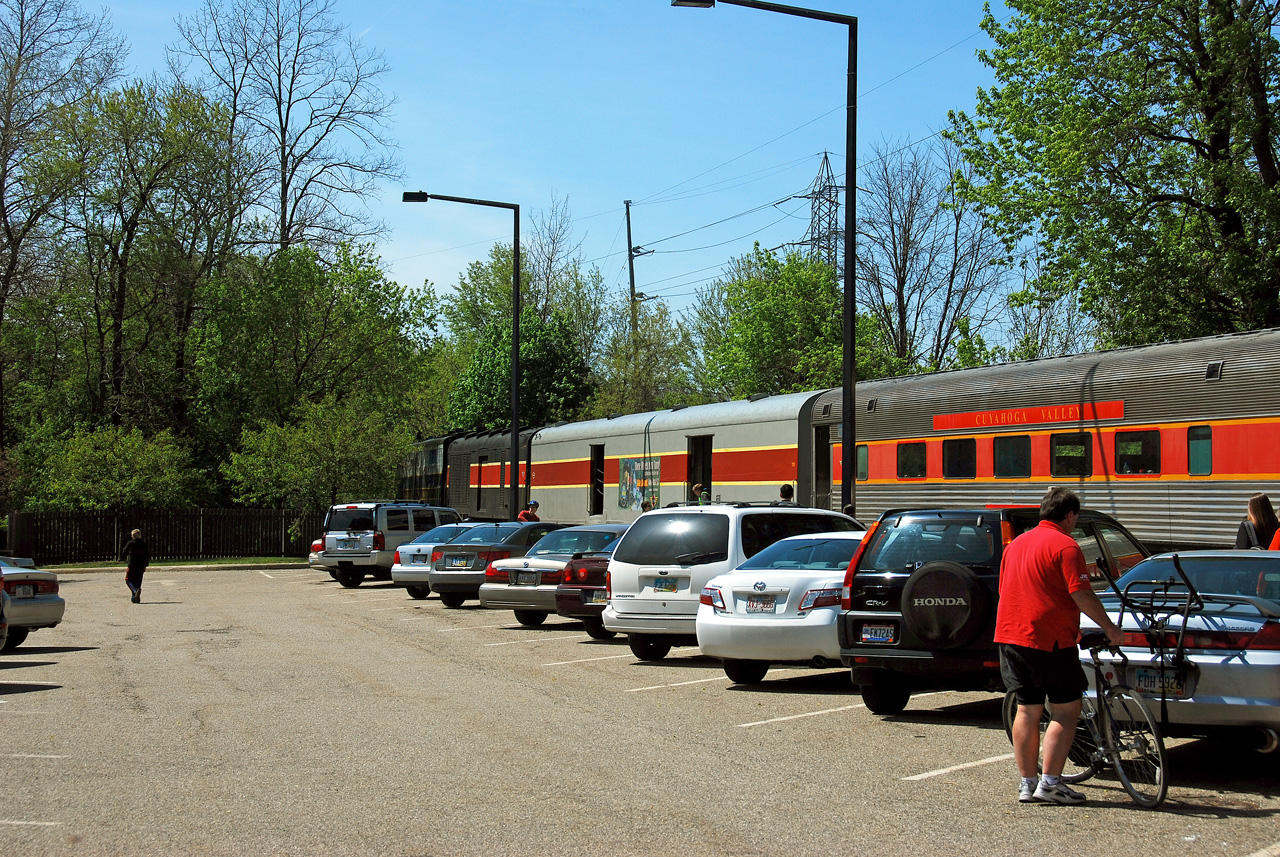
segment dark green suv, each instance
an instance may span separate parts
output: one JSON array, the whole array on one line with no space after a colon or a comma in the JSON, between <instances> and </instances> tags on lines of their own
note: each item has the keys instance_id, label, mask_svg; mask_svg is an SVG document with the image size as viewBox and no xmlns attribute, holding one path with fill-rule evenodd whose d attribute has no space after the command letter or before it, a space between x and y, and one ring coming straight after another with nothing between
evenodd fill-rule
<instances>
[{"instance_id":1,"label":"dark green suv","mask_svg":"<svg viewBox=\"0 0 1280 857\"><path fill-rule=\"evenodd\" d=\"M994 631L1000 564L1005 544L1039 522L1039 507L991 507L980 509L903 509L887 511L873 524L845 575L838 629L842 662L847 665L868 709L877 714L896 714L905 707L912 692L931 690L1003 690ZM1082 510L1073 535L1081 546L1096 589L1104 588L1107 574L1118 576L1150 553L1145 546L1114 519L1097 511Z\"/></svg>"}]
</instances>

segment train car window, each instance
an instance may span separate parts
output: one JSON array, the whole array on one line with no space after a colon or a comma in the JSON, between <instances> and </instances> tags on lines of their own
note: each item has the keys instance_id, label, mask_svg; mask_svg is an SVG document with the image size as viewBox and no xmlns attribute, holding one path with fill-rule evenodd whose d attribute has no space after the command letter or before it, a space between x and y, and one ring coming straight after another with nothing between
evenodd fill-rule
<instances>
[{"instance_id":1,"label":"train car window","mask_svg":"<svg viewBox=\"0 0 1280 857\"><path fill-rule=\"evenodd\" d=\"M924 478L926 474L926 445L922 442L914 443L898 443L897 448L897 475L899 479Z\"/></svg>"},{"instance_id":2,"label":"train car window","mask_svg":"<svg viewBox=\"0 0 1280 857\"><path fill-rule=\"evenodd\" d=\"M1092 475L1092 438L1089 433L1054 434L1050 436L1050 475L1054 477L1088 477Z\"/></svg>"},{"instance_id":3,"label":"train car window","mask_svg":"<svg viewBox=\"0 0 1280 857\"><path fill-rule=\"evenodd\" d=\"M969 479L976 478L976 439L969 438L944 440L942 445L943 477L949 479Z\"/></svg>"},{"instance_id":4,"label":"train car window","mask_svg":"<svg viewBox=\"0 0 1280 857\"><path fill-rule=\"evenodd\" d=\"M1187 434L1189 475L1212 475L1212 428L1208 426L1193 426L1188 428Z\"/></svg>"},{"instance_id":5,"label":"train car window","mask_svg":"<svg viewBox=\"0 0 1280 857\"><path fill-rule=\"evenodd\" d=\"M993 440L993 474L995 478L1029 478L1031 474L1031 440L1029 435L995 437Z\"/></svg>"},{"instance_id":6,"label":"train car window","mask_svg":"<svg viewBox=\"0 0 1280 857\"><path fill-rule=\"evenodd\" d=\"M868 462L868 447L865 443L855 447L855 477L857 481L867 481L869 477Z\"/></svg>"},{"instance_id":7,"label":"train car window","mask_svg":"<svg viewBox=\"0 0 1280 857\"><path fill-rule=\"evenodd\" d=\"M1160 432L1156 430L1115 432L1115 469L1118 474L1157 474L1161 472Z\"/></svg>"}]
</instances>

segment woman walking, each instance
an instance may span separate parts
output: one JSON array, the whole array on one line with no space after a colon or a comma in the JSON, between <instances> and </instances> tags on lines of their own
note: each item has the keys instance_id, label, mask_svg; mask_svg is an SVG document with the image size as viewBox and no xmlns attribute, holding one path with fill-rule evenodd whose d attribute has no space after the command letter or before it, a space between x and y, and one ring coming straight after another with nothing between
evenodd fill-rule
<instances>
[{"instance_id":1,"label":"woman walking","mask_svg":"<svg viewBox=\"0 0 1280 857\"><path fill-rule=\"evenodd\" d=\"M134 529L131 533L131 539L125 546L122 552L121 558L127 564L126 583L131 592L131 602L140 603L141 586L144 573L149 563L149 548L139 529Z\"/></svg>"},{"instance_id":2,"label":"woman walking","mask_svg":"<svg viewBox=\"0 0 1280 857\"><path fill-rule=\"evenodd\" d=\"M1256 493L1249 499L1247 518L1240 524L1235 543L1235 549L1268 549L1280 528L1280 523L1269 499L1266 494Z\"/></svg>"}]
</instances>

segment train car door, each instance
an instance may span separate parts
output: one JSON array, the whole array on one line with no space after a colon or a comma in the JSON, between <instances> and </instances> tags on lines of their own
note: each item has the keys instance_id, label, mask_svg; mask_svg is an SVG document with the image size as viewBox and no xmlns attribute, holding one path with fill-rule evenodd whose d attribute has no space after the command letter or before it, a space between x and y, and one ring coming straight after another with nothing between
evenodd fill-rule
<instances>
[{"instance_id":1,"label":"train car door","mask_svg":"<svg viewBox=\"0 0 1280 857\"><path fill-rule=\"evenodd\" d=\"M814 494L811 504L814 508L825 509L831 509L831 482L832 476L831 467L830 426L826 425L814 426L813 462L814 482Z\"/></svg>"},{"instance_id":2,"label":"train car door","mask_svg":"<svg viewBox=\"0 0 1280 857\"><path fill-rule=\"evenodd\" d=\"M591 459L590 466L590 489L588 515L604 515L604 444L592 444L590 448Z\"/></svg>"},{"instance_id":3,"label":"train car door","mask_svg":"<svg viewBox=\"0 0 1280 857\"><path fill-rule=\"evenodd\" d=\"M488 461L488 457L483 455L478 457L477 475L477 479L475 487L475 498L474 509L478 511L484 508L482 489L483 491L484 472L485 466Z\"/></svg>"},{"instance_id":4,"label":"train car door","mask_svg":"<svg viewBox=\"0 0 1280 857\"><path fill-rule=\"evenodd\" d=\"M687 484L691 487L697 484L702 484L702 491L707 492L714 500L715 496L712 485L712 435L688 436L687 471ZM699 498L691 496L690 499L695 500Z\"/></svg>"}]
</instances>

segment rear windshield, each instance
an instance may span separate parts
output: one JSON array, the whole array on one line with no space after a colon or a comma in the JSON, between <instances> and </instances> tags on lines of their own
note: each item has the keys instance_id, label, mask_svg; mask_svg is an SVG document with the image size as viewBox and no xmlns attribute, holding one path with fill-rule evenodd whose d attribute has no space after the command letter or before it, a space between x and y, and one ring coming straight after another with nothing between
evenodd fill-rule
<instances>
[{"instance_id":1,"label":"rear windshield","mask_svg":"<svg viewBox=\"0 0 1280 857\"><path fill-rule=\"evenodd\" d=\"M1200 594L1212 594L1253 596L1280 601L1280 562L1271 556L1251 551L1241 551L1238 557L1180 555L1180 566ZM1175 596L1186 591L1169 555L1162 555L1145 560L1135 566L1117 581L1117 586L1123 591L1130 586L1135 593L1164 587L1164 581L1172 581L1169 585Z\"/></svg>"},{"instance_id":2,"label":"rear windshield","mask_svg":"<svg viewBox=\"0 0 1280 857\"><path fill-rule=\"evenodd\" d=\"M462 532L471 528L455 525L446 525L433 528L412 540L411 544L438 544L447 542Z\"/></svg>"},{"instance_id":3,"label":"rear windshield","mask_svg":"<svg viewBox=\"0 0 1280 857\"><path fill-rule=\"evenodd\" d=\"M356 509L334 508L329 511L325 525L325 529L330 532L369 531L374 530L374 513L372 509Z\"/></svg>"},{"instance_id":4,"label":"rear windshield","mask_svg":"<svg viewBox=\"0 0 1280 857\"><path fill-rule=\"evenodd\" d=\"M510 537L524 525L518 524L509 525L482 525L469 528L451 541L452 544L490 544L499 543Z\"/></svg>"},{"instance_id":5,"label":"rear windshield","mask_svg":"<svg viewBox=\"0 0 1280 857\"><path fill-rule=\"evenodd\" d=\"M998 520L985 521L980 525L973 520L945 520L902 517L895 522L887 521L877 529L859 565L859 571L909 571L928 562L950 561L992 572L996 572L995 547L999 542Z\"/></svg>"},{"instance_id":6,"label":"rear windshield","mask_svg":"<svg viewBox=\"0 0 1280 857\"><path fill-rule=\"evenodd\" d=\"M794 536L828 532L855 531L859 526L850 519L834 515L761 513L745 515L742 520L742 549L745 557L751 557L783 538Z\"/></svg>"},{"instance_id":7,"label":"rear windshield","mask_svg":"<svg viewBox=\"0 0 1280 857\"><path fill-rule=\"evenodd\" d=\"M633 523L615 551L614 557L617 561L634 564L657 565L679 564L693 560L709 562L728 558L729 517L725 515L706 513L643 515Z\"/></svg>"},{"instance_id":8,"label":"rear windshield","mask_svg":"<svg viewBox=\"0 0 1280 857\"><path fill-rule=\"evenodd\" d=\"M538 541L530 551L528 556L557 555L569 555L577 553L587 553L599 551L606 545L618 538L620 533L613 531L590 531L561 530L551 532Z\"/></svg>"},{"instance_id":9,"label":"rear windshield","mask_svg":"<svg viewBox=\"0 0 1280 857\"><path fill-rule=\"evenodd\" d=\"M763 550L740 566L744 570L783 570L787 569L810 570L846 570L860 542L850 538L814 538L780 541Z\"/></svg>"}]
</instances>

